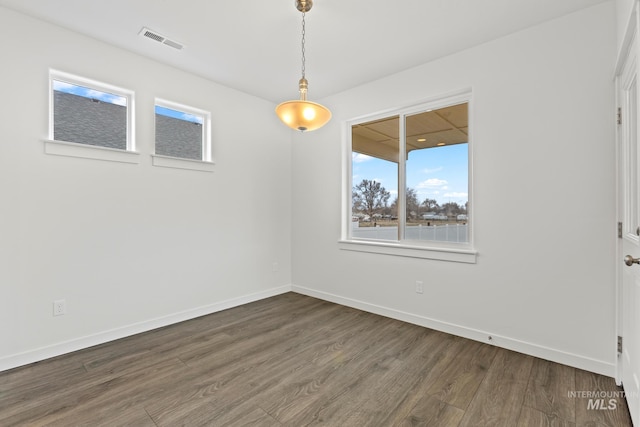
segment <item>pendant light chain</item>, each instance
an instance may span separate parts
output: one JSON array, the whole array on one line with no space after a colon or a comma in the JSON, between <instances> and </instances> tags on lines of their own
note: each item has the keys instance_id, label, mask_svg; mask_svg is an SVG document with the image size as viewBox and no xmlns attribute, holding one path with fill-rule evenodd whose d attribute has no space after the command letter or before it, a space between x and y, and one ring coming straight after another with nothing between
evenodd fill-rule
<instances>
[{"instance_id":1,"label":"pendant light chain","mask_svg":"<svg viewBox=\"0 0 640 427\"><path fill-rule=\"evenodd\" d=\"M282 122L292 129L303 132L316 130L325 125L331 118L331 111L322 105L314 102L307 101L307 97L308 83L305 77L306 55L305 45L306 27L305 17L307 12L312 8L313 0L296 0L296 9L302 13L301 62L301 67L302 77L298 83L300 98L297 100L286 101L280 104L276 108L276 113Z\"/></svg>"},{"instance_id":2,"label":"pendant light chain","mask_svg":"<svg viewBox=\"0 0 640 427\"><path fill-rule=\"evenodd\" d=\"M305 54L305 13L303 8L302 15L302 40L301 44L302 50L302 77L304 80L305 76L305 59L306 61Z\"/></svg>"}]
</instances>

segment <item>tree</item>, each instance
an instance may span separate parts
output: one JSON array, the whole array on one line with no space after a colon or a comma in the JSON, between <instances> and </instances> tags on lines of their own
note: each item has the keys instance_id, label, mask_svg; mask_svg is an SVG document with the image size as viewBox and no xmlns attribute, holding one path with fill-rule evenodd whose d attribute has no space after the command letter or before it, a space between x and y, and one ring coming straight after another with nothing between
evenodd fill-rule
<instances>
[{"instance_id":1,"label":"tree","mask_svg":"<svg viewBox=\"0 0 640 427\"><path fill-rule=\"evenodd\" d=\"M442 209L445 214L449 216L455 216L459 214L463 214L466 213L466 208L463 207L459 205L455 202L449 202L442 205Z\"/></svg>"},{"instance_id":2,"label":"tree","mask_svg":"<svg viewBox=\"0 0 640 427\"><path fill-rule=\"evenodd\" d=\"M438 206L437 200L433 199L426 198L422 203L422 205L426 208L427 212L434 212L438 210L439 208L439 204Z\"/></svg>"},{"instance_id":3,"label":"tree","mask_svg":"<svg viewBox=\"0 0 640 427\"><path fill-rule=\"evenodd\" d=\"M407 187L405 196L406 198L406 210L407 216L410 216L412 218L416 218L419 214L419 208L420 204L419 204L416 190L412 188Z\"/></svg>"},{"instance_id":4,"label":"tree","mask_svg":"<svg viewBox=\"0 0 640 427\"><path fill-rule=\"evenodd\" d=\"M406 213L407 219L419 217L421 212L421 207L424 203L421 204L418 199L418 195L416 190L412 188L407 187L405 195L406 201ZM393 213L397 214L397 208L398 198L396 197L392 203L390 209Z\"/></svg>"},{"instance_id":5,"label":"tree","mask_svg":"<svg viewBox=\"0 0 640 427\"><path fill-rule=\"evenodd\" d=\"M390 194L379 182L364 179L361 183L353 187L353 193L352 200L354 209L363 211L371 218L375 211L386 207Z\"/></svg>"}]
</instances>

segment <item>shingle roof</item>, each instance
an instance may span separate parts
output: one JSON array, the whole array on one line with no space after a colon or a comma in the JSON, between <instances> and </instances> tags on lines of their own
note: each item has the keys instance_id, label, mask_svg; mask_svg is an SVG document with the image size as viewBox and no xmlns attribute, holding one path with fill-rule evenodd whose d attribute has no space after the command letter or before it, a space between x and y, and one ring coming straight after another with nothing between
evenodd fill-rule
<instances>
[{"instance_id":1,"label":"shingle roof","mask_svg":"<svg viewBox=\"0 0 640 427\"><path fill-rule=\"evenodd\" d=\"M59 91L54 91L54 140L65 141L125 150L127 148L126 141L126 124L127 116L126 107ZM156 138L155 153L163 155L189 159L202 160L202 124L196 123L156 114Z\"/></svg>"},{"instance_id":2,"label":"shingle roof","mask_svg":"<svg viewBox=\"0 0 640 427\"><path fill-rule=\"evenodd\" d=\"M54 91L54 140L65 141L112 148L127 149L126 140L126 107L59 91Z\"/></svg>"}]
</instances>

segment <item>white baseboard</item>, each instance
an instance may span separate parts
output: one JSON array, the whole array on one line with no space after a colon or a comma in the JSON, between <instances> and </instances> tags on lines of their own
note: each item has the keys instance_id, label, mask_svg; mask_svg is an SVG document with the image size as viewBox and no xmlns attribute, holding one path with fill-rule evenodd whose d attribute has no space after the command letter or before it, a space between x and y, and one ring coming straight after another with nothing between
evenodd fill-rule
<instances>
[{"instance_id":1,"label":"white baseboard","mask_svg":"<svg viewBox=\"0 0 640 427\"><path fill-rule=\"evenodd\" d=\"M140 333L199 317L288 292L292 290L291 284L227 300L191 309L149 320L75 339L0 358L0 372L6 370L65 354Z\"/></svg>"},{"instance_id":2,"label":"white baseboard","mask_svg":"<svg viewBox=\"0 0 640 427\"><path fill-rule=\"evenodd\" d=\"M192 309L79 338L0 358L0 372L122 338L195 318L292 291L301 294L391 318L493 345L570 366L615 378L616 368L614 364L589 358L475 329L457 325L353 299L294 285L286 285Z\"/></svg>"},{"instance_id":3,"label":"white baseboard","mask_svg":"<svg viewBox=\"0 0 640 427\"><path fill-rule=\"evenodd\" d=\"M488 332L449 323L369 303L299 286L293 285L292 291L298 293L372 313L399 320L458 336L494 345L521 353L547 360L615 378L616 370L615 364L586 357L511 338L493 334Z\"/></svg>"}]
</instances>

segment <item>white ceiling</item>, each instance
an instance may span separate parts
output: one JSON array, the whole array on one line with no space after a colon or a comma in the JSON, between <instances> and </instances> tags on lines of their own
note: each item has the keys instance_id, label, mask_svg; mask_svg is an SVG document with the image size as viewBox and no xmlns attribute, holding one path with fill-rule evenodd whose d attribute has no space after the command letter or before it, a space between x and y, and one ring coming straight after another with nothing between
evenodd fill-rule
<instances>
[{"instance_id":1,"label":"white ceiling","mask_svg":"<svg viewBox=\"0 0 640 427\"><path fill-rule=\"evenodd\" d=\"M301 73L301 17L292 0L0 0L0 4L207 78L276 103L298 97L297 86ZM309 99L315 100L473 46L607 0L314 0L313 9L306 15L306 75L309 82ZM185 48L179 51L138 35L143 26L184 44Z\"/></svg>"}]
</instances>

